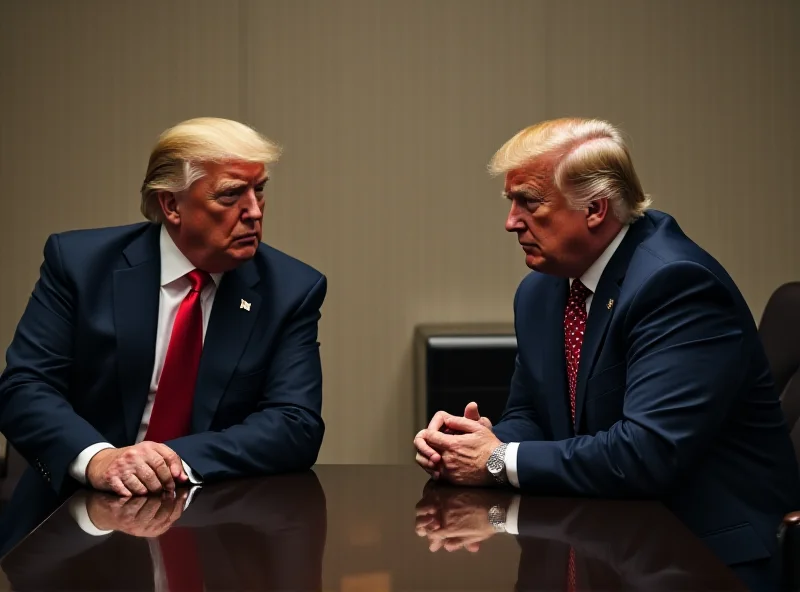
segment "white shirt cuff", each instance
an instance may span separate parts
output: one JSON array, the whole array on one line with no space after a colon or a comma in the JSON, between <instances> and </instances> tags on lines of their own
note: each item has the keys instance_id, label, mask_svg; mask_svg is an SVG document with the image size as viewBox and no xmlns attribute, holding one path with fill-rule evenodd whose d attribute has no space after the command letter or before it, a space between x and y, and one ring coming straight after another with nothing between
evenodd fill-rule
<instances>
[{"instance_id":1,"label":"white shirt cuff","mask_svg":"<svg viewBox=\"0 0 800 592\"><path fill-rule=\"evenodd\" d=\"M518 526L518 519L521 496L519 495L515 495L510 505L506 515L506 519L504 527L506 532L513 535L519 535Z\"/></svg>"},{"instance_id":2,"label":"white shirt cuff","mask_svg":"<svg viewBox=\"0 0 800 592\"><path fill-rule=\"evenodd\" d=\"M519 444L519 442L509 443L505 451L504 460L509 483L516 488L520 487L519 477L517 471L517 459Z\"/></svg>"},{"instance_id":3,"label":"white shirt cuff","mask_svg":"<svg viewBox=\"0 0 800 592\"><path fill-rule=\"evenodd\" d=\"M89 463L96 453L104 449L115 448L112 444L101 442L92 445L83 450L70 464L68 468L69 475L83 485L87 484L86 471Z\"/></svg>"},{"instance_id":4,"label":"white shirt cuff","mask_svg":"<svg viewBox=\"0 0 800 592\"><path fill-rule=\"evenodd\" d=\"M185 472L189 478L189 482L194 485L201 485L203 482L201 478L194 473L189 465L185 461L181 460L183 467Z\"/></svg>"},{"instance_id":5,"label":"white shirt cuff","mask_svg":"<svg viewBox=\"0 0 800 592\"><path fill-rule=\"evenodd\" d=\"M86 533L92 536L102 536L114 532L111 530L101 530L96 527L89 517L87 503L88 497L84 495L74 495L69 501L69 510L70 514L80 528Z\"/></svg>"}]
</instances>

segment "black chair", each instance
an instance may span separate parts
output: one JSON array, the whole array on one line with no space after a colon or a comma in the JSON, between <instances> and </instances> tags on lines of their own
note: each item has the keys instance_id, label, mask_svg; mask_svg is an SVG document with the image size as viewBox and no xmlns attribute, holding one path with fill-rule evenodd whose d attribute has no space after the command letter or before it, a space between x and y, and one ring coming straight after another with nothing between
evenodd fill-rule
<instances>
[{"instance_id":1,"label":"black chair","mask_svg":"<svg viewBox=\"0 0 800 592\"><path fill-rule=\"evenodd\" d=\"M767 355L776 386L781 398L781 405L786 417L795 451L800 462L800 379L800 281L781 285L770 298L764 311L759 328L759 333ZM783 553L783 566L784 584L787 589L800 590L800 510L786 515L780 534Z\"/></svg>"}]
</instances>

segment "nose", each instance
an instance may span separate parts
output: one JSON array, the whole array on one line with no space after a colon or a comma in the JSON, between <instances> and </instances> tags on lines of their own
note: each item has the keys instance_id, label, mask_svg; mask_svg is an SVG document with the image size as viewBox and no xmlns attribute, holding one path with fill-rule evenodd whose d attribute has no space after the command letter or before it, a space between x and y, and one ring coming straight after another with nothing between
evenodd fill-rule
<instances>
[{"instance_id":1,"label":"nose","mask_svg":"<svg viewBox=\"0 0 800 592\"><path fill-rule=\"evenodd\" d=\"M524 229L524 225L522 222L520 215L520 209L516 202L517 201L512 201L510 210L505 225L506 232L518 232Z\"/></svg>"},{"instance_id":2,"label":"nose","mask_svg":"<svg viewBox=\"0 0 800 592\"><path fill-rule=\"evenodd\" d=\"M251 187L246 194L239 201L242 209L242 213L241 215L243 220L250 220L257 221L263 218L263 213L257 196Z\"/></svg>"}]
</instances>

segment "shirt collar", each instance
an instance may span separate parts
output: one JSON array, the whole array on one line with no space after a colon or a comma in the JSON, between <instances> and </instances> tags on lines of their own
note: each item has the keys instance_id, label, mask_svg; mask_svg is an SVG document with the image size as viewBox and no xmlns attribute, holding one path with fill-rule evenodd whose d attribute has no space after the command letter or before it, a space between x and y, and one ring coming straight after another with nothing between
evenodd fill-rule
<instances>
[{"instance_id":1,"label":"shirt collar","mask_svg":"<svg viewBox=\"0 0 800 592\"><path fill-rule=\"evenodd\" d=\"M195 269L195 267L178 248L167 231L163 223L160 234L160 246L161 272L160 285L163 287L181 278L191 271ZM223 273L210 273L215 286L218 286Z\"/></svg>"},{"instance_id":2,"label":"shirt collar","mask_svg":"<svg viewBox=\"0 0 800 592\"><path fill-rule=\"evenodd\" d=\"M613 240L599 257L586 271L580 278L581 282L593 293L595 292L604 270L624 238L630 226L625 224ZM574 279L570 278L570 286Z\"/></svg>"}]
</instances>

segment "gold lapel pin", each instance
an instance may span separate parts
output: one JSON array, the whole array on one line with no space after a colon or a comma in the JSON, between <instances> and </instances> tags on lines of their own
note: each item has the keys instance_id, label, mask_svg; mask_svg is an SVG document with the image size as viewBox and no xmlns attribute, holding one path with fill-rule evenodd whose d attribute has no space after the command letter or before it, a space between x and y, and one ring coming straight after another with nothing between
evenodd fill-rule
<instances>
[{"instance_id":1,"label":"gold lapel pin","mask_svg":"<svg viewBox=\"0 0 800 592\"><path fill-rule=\"evenodd\" d=\"M243 299L241 299L240 309L243 309L249 312L251 308L251 303L248 302Z\"/></svg>"},{"instance_id":2,"label":"gold lapel pin","mask_svg":"<svg viewBox=\"0 0 800 592\"><path fill-rule=\"evenodd\" d=\"M609 299L608 303L607 304L607 308L609 311L613 307L614 301L613 299Z\"/></svg>"}]
</instances>

